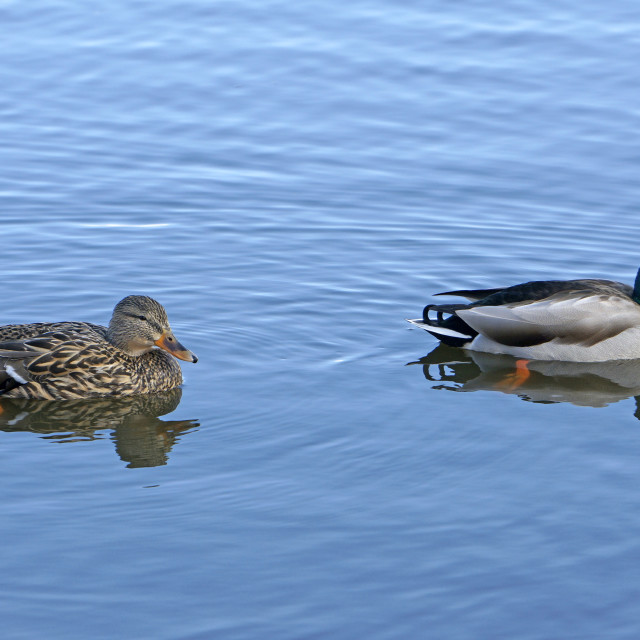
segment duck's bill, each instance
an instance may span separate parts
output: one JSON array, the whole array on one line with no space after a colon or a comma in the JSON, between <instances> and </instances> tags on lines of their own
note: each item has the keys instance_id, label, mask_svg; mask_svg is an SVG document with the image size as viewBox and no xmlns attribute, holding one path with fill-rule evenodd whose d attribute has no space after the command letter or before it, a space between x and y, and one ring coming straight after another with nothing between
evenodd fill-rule
<instances>
[{"instance_id":1,"label":"duck's bill","mask_svg":"<svg viewBox=\"0 0 640 640\"><path fill-rule=\"evenodd\" d=\"M187 349L177 340L173 334L169 332L165 332L155 343L157 346L166 351L178 359L194 363L198 361L197 356Z\"/></svg>"}]
</instances>

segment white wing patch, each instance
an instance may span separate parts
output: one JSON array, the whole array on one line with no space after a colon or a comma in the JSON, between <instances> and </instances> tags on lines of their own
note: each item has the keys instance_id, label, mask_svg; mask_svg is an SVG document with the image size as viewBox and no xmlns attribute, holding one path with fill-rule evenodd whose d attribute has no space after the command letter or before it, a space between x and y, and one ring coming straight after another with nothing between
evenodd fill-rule
<instances>
[{"instance_id":1,"label":"white wing patch","mask_svg":"<svg viewBox=\"0 0 640 640\"><path fill-rule=\"evenodd\" d=\"M20 384L26 384L29 382L18 374L15 368L11 365L7 363L5 366L5 370L14 380Z\"/></svg>"}]
</instances>

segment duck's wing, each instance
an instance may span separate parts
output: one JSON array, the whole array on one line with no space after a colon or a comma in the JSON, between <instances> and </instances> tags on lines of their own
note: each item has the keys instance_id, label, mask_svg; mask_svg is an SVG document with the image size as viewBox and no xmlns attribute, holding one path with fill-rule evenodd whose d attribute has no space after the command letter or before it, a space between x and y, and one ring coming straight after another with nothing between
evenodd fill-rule
<instances>
[{"instance_id":1,"label":"duck's wing","mask_svg":"<svg viewBox=\"0 0 640 640\"><path fill-rule=\"evenodd\" d=\"M443 296L457 296L466 298L473 303L478 302L484 305L498 305L516 303L526 303L546 299L556 295L564 295L576 298L591 294L613 295L631 298L633 294L633 288L626 284L614 281L601 279L579 279L577 280L551 280L531 281L507 287L491 289L461 290L439 293L434 295Z\"/></svg>"},{"instance_id":2,"label":"duck's wing","mask_svg":"<svg viewBox=\"0 0 640 640\"><path fill-rule=\"evenodd\" d=\"M640 306L621 291L611 290L580 291L566 289L540 300L511 302L504 304L488 304L486 299L480 305L471 305L454 313L477 332L500 344L511 346L535 346L555 339L563 343L591 346L631 328L640 328Z\"/></svg>"},{"instance_id":3,"label":"duck's wing","mask_svg":"<svg viewBox=\"0 0 640 640\"><path fill-rule=\"evenodd\" d=\"M117 363L111 354L108 345L97 343L88 337L68 332L60 331L45 333L34 338L0 342L0 395L16 387L30 383L39 384L52 378L60 378L77 379L91 369L93 379L110 376Z\"/></svg>"}]
</instances>

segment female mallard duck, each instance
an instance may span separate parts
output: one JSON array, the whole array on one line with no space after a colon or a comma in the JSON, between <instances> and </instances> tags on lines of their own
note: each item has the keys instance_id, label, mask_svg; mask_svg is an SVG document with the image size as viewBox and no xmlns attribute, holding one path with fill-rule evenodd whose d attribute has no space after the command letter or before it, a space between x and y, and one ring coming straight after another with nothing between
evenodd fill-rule
<instances>
[{"instance_id":1,"label":"female mallard duck","mask_svg":"<svg viewBox=\"0 0 640 640\"><path fill-rule=\"evenodd\" d=\"M197 362L197 357L180 344L173 334L164 307L148 296L131 295L116 304L108 327L82 322L61 322L0 326L0 396L9 398L74 399L108 396L124 396L162 391L179 386L182 382L181 368L172 357L191 362Z\"/></svg>"},{"instance_id":2,"label":"female mallard duck","mask_svg":"<svg viewBox=\"0 0 640 640\"><path fill-rule=\"evenodd\" d=\"M640 270L633 287L619 282L597 279L586 279L562 281L535 281L504 288L481 290L462 290L436 294L458 296L471 300L471 304L432 304L425 306L422 320L409 320L414 324L426 330L446 344L483 352L505 354L527 359L587 362L640 358Z\"/></svg>"}]
</instances>

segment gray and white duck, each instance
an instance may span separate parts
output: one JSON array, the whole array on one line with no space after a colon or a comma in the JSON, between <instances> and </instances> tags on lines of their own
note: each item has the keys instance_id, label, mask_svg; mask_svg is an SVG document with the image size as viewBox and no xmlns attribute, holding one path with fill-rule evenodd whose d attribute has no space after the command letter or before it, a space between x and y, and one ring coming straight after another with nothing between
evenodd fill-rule
<instances>
[{"instance_id":1,"label":"gray and white duck","mask_svg":"<svg viewBox=\"0 0 640 640\"><path fill-rule=\"evenodd\" d=\"M464 297L470 303L429 304L424 308L422 319L409 320L412 324L426 330L445 344L481 352L511 355L521 359L590 362L640 358L640 270L633 287L623 283L602 279L587 279L532 281L503 288L450 291L434 295Z\"/></svg>"}]
</instances>

